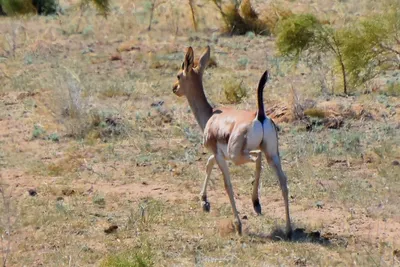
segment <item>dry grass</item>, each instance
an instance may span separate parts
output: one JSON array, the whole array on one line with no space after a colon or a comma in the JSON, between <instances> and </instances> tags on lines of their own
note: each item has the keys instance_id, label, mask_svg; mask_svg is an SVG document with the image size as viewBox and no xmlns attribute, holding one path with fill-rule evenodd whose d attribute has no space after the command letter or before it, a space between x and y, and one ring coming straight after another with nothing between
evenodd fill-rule
<instances>
[{"instance_id":1,"label":"dry grass","mask_svg":"<svg viewBox=\"0 0 400 267\"><path fill-rule=\"evenodd\" d=\"M141 1L113 3L107 21L90 8L84 14L80 27L88 29L87 34L75 32L80 14L75 8L77 1L59 1L66 14L57 17L0 18L0 31L6 34L0 38L0 164L0 184L10 193L12 227L10 235L4 235L7 230L7 203L0 198L0 236L9 238L12 246L7 258L7 266L135 266L208 265L250 266L265 265L307 266L356 265L367 266L400 264L396 253L400 232L398 204L400 200L399 169L399 115L398 97L377 79L378 90L346 98L323 95L314 83L317 78L301 61L296 68L287 67L275 55L274 37L250 36L224 37L207 29L215 30L221 22L211 4L200 1L197 15L199 32L192 33L192 19L187 1L166 3L155 9L151 32L147 31L149 13ZM208 157L201 145L202 135L185 100L172 95L172 88L187 45L193 45L197 58L200 48L211 43L213 57L218 64L208 69L204 75L204 87L212 103L219 105L225 101L224 82L241 83L247 97L235 97L240 86L232 86L228 95L235 95L234 103L225 105L254 110L256 98L255 91L259 77L268 65L271 76L265 90L265 108L288 107L286 111L314 117L315 123L310 131L300 121L282 120L282 112L273 113L280 129L280 143L283 166L289 178L292 214L295 227L318 232L331 243L321 244L305 239L300 242L277 241L273 236L284 224L283 205L277 179L263 161L261 200L264 216L255 216L250 199L254 168L252 164L231 168L238 207L244 223L245 235L241 238L229 233L230 207L218 169L214 168L209 191L211 214L201 212L198 196L204 177L204 165ZM340 7L363 13L374 3L349 1L332 4L325 1L312 6L331 17L341 18ZM320 124L322 112L327 117L342 116L345 124L339 129L327 129ZM296 13L312 10L308 2L279 1L279 6L284 6ZM251 1L255 11L262 10L263 1ZM109 60L119 47L121 60ZM32 196L28 193L30 189L38 193Z\"/></svg>"}]
</instances>

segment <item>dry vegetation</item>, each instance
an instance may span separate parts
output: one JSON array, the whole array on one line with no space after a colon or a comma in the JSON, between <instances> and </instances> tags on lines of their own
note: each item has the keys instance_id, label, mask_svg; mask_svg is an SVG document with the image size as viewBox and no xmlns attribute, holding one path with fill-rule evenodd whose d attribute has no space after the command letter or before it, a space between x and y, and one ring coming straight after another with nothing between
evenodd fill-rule
<instances>
[{"instance_id":1,"label":"dry vegetation","mask_svg":"<svg viewBox=\"0 0 400 267\"><path fill-rule=\"evenodd\" d=\"M112 1L107 19L102 17L91 4L81 11L78 1L59 0L63 12L58 16L0 17L0 257L4 266L262 266L400 266L400 260L400 87L398 70L381 73L346 97L329 94L340 79L323 65L311 66L301 58L294 67L278 55L274 35L264 36L249 32L245 35L229 37L221 34L224 23L219 11L211 1ZM204 176L204 166L208 156L201 146L202 136L186 102L172 94L172 86L187 46L193 46L196 52L207 44L211 44L214 66L206 71L204 78L207 95L214 104L234 105L248 110L255 107L255 89L259 76L268 67L272 76L265 91L267 112L279 126L283 166L289 178L292 218L296 228L304 228L308 235L295 237L296 242L280 241L279 233L284 221L283 204L277 181L266 165L262 173L261 201L264 215L257 217L253 212L250 195L254 169L252 165L231 168L238 208L244 220L245 235L240 238L231 233L231 212L219 170L215 170L210 188L211 214L203 214L198 197ZM285 14L313 13L337 28L369 14L371 10L379 14L381 5L375 1L280 1L272 7L260 1L251 1L259 19L273 25ZM198 31L194 33L191 7L195 13Z\"/></svg>"}]
</instances>

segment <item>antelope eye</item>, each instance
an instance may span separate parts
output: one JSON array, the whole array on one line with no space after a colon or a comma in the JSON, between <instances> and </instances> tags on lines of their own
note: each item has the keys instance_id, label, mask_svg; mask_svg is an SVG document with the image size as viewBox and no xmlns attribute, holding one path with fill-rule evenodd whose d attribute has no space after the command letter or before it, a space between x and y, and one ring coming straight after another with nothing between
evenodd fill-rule
<instances>
[{"instance_id":1,"label":"antelope eye","mask_svg":"<svg viewBox=\"0 0 400 267\"><path fill-rule=\"evenodd\" d=\"M177 79L180 80L180 75L177 75Z\"/></svg>"}]
</instances>

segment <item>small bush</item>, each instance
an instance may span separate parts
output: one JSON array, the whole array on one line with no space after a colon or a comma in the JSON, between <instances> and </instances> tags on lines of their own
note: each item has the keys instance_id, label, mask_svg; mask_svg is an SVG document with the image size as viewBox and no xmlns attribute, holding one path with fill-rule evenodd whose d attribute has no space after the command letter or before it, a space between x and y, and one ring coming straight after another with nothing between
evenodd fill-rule
<instances>
[{"instance_id":1,"label":"small bush","mask_svg":"<svg viewBox=\"0 0 400 267\"><path fill-rule=\"evenodd\" d=\"M105 88L99 92L100 96L104 97L105 98L111 98L116 97L125 96L129 97L131 94L128 89L123 86L119 84L112 84L110 85L109 85Z\"/></svg>"},{"instance_id":2,"label":"small bush","mask_svg":"<svg viewBox=\"0 0 400 267\"><path fill-rule=\"evenodd\" d=\"M324 111L319 109L313 108L309 108L311 109L307 109L304 111L304 115L314 118L325 118L326 115Z\"/></svg>"},{"instance_id":3,"label":"small bush","mask_svg":"<svg viewBox=\"0 0 400 267\"><path fill-rule=\"evenodd\" d=\"M247 97L247 90L248 89L243 86L243 82L238 82L231 80L229 80L224 82L223 89L224 95L227 102L232 104L241 102L243 98Z\"/></svg>"},{"instance_id":4,"label":"small bush","mask_svg":"<svg viewBox=\"0 0 400 267\"><path fill-rule=\"evenodd\" d=\"M244 69L246 68L249 62L249 59L246 57L243 57L239 58L237 62L239 66L239 68Z\"/></svg>"},{"instance_id":5,"label":"small bush","mask_svg":"<svg viewBox=\"0 0 400 267\"><path fill-rule=\"evenodd\" d=\"M41 15L50 15L56 13L58 7L58 3L54 0L0 0L0 15L1 11L10 16L18 15L22 15L30 13L37 13Z\"/></svg>"},{"instance_id":6,"label":"small bush","mask_svg":"<svg viewBox=\"0 0 400 267\"><path fill-rule=\"evenodd\" d=\"M0 0L0 5L5 13L10 16L21 15L32 13L35 13L36 10L31 0Z\"/></svg>"},{"instance_id":7,"label":"small bush","mask_svg":"<svg viewBox=\"0 0 400 267\"><path fill-rule=\"evenodd\" d=\"M34 129L32 133L32 139L35 139L43 137L44 133L45 135L45 130L40 125L36 124L34 125Z\"/></svg>"},{"instance_id":8,"label":"small bush","mask_svg":"<svg viewBox=\"0 0 400 267\"><path fill-rule=\"evenodd\" d=\"M53 133L49 135L48 138L50 140L54 142L59 142L60 138L58 134L57 133Z\"/></svg>"},{"instance_id":9,"label":"small bush","mask_svg":"<svg viewBox=\"0 0 400 267\"><path fill-rule=\"evenodd\" d=\"M101 194L100 193L96 193L93 198L93 203L101 207L105 207L106 203L105 197Z\"/></svg>"},{"instance_id":10,"label":"small bush","mask_svg":"<svg viewBox=\"0 0 400 267\"><path fill-rule=\"evenodd\" d=\"M65 73L58 74L62 80L60 80L52 102L54 111L59 114L61 123L64 124L67 135L74 138L88 138L88 141L95 141L95 139L100 139L103 141L107 141L111 139L126 136L130 129L130 125L120 117L118 113L113 111L114 110L109 111L99 108L95 108L84 95L85 90L78 76L67 68ZM107 92L106 96L114 96L115 92L112 90L110 95Z\"/></svg>"},{"instance_id":11,"label":"small bush","mask_svg":"<svg viewBox=\"0 0 400 267\"><path fill-rule=\"evenodd\" d=\"M395 83L391 82L393 83L389 83L388 88L387 86L386 94L390 96L398 96L396 97L400 96L400 83Z\"/></svg>"},{"instance_id":12,"label":"small bush","mask_svg":"<svg viewBox=\"0 0 400 267\"><path fill-rule=\"evenodd\" d=\"M87 5L90 1L94 5L97 10L101 15L106 17L108 14L110 10L110 0L82 0L83 3Z\"/></svg>"},{"instance_id":13,"label":"small bush","mask_svg":"<svg viewBox=\"0 0 400 267\"><path fill-rule=\"evenodd\" d=\"M210 0L215 4L223 18L225 24L224 31L237 35L243 35L249 32L253 32L256 34L269 34L269 30L264 22L258 18L258 14L256 13L251 5L250 0L244 0L240 3L236 1L223 5L221 0Z\"/></svg>"},{"instance_id":14,"label":"small bush","mask_svg":"<svg viewBox=\"0 0 400 267\"><path fill-rule=\"evenodd\" d=\"M83 121L80 122L85 124L80 124L79 128L80 132L78 132L74 135L73 133L72 137L86 138L91 142L97 139L101 139L104 143L111 139L126 136L128 133L130 128L128 124L119 117L118 115L111 112L107 112L95 110L93 110L87 114L82 117Z\"/></svg>"}]
</instances>

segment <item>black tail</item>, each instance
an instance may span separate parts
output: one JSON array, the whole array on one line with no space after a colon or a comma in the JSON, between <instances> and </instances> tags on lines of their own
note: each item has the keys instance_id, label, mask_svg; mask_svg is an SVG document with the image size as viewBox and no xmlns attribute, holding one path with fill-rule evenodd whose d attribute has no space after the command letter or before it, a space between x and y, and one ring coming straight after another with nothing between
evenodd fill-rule
<instances>
[{"instance_id":1,"label":"black tail","mask_svg":"<svg viewBox=\"0 0 400 267\"><path fill-rule=\"evenodd\" d=\"M266 118L264 107L263 98L263 91L266 83L268 79L268 71L265 71L260 80L259 83L257 91L257 109L258 107L257 114L257 119L261 122L263 122Z\"/></svg>"}]
</instances>

